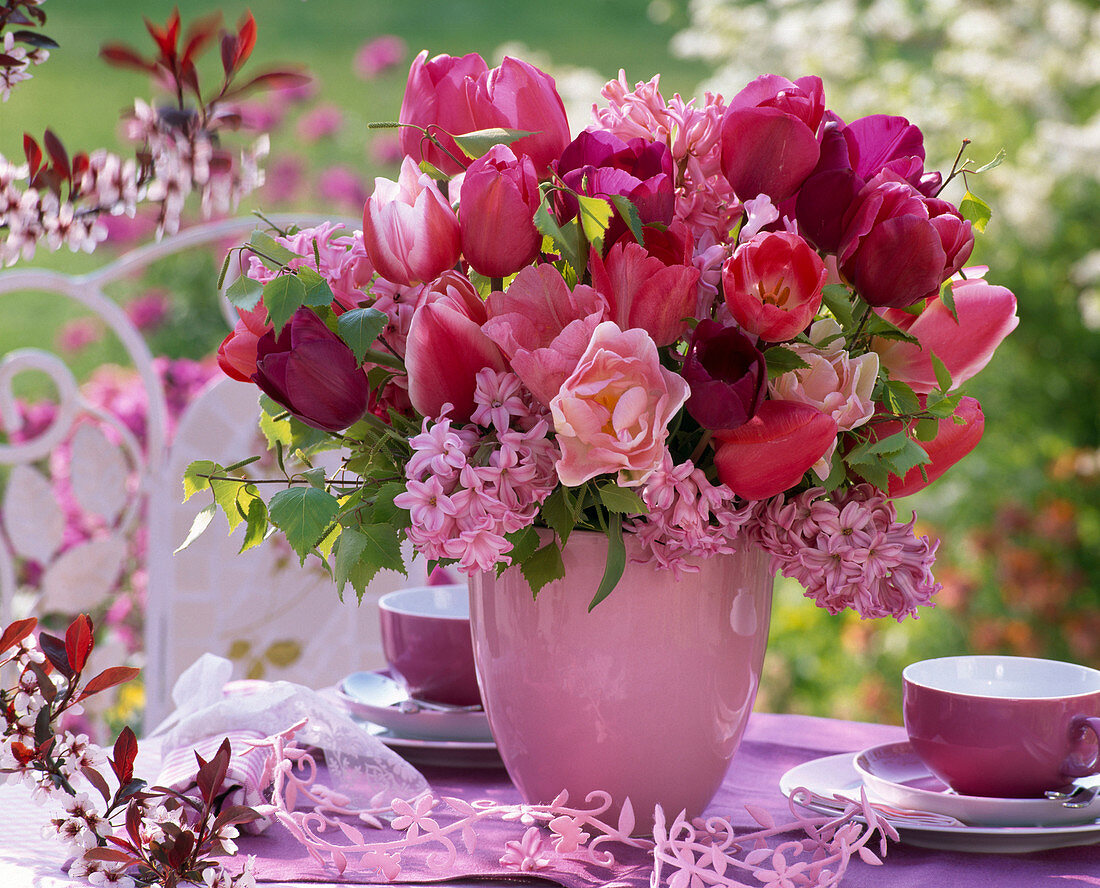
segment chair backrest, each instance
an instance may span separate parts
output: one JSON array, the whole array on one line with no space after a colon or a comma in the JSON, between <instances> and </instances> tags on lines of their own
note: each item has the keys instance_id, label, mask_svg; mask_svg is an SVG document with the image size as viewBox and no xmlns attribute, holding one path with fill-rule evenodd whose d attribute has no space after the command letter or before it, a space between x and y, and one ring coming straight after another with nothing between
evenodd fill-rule
<instances>
[{"instance_id":1,"label":"chair backrest","mask_svg":"<svg viewBox=\"0 0 1100 888\"><path fill-rule=\"evenodd\" d=\"M118 338L145 400L144 423L138 432L91 400L61 355L41 349L17 349L0 357L0 523L0 621L32 613L70 613L114 607L122 583L145 583L144 646L145 718L150 726L171 710L170 690L177 676L206 650L233 659L238 677L286 678L319 688L352 671L383 666L375 601L381 594L410 582L392 571L379 575L358 607L353 593L341 603L330 579L319 567L301 567L292 552L273 542L239 555L241 537L215 525L188 548L174 555L203 502L182 503L181 475L188 462L205 457L226 463L263 451L255 421L259 414L256 387L224 378L214 379L171 425L165 390L149 347L124 310L106 293L107 287L183 250L221 245L227 239L244 240L257 223L249 217L193 227L155 245L135 249L90 274L70 275L35 269L0 272L0 303L32 290L75 300ZM17 398L18 380L25 375L48 378L56 406L30 415ZM114 646L100 652L105 667L125 653ZM212 280L210 311L217 311Z\"/></svg>"}]
</instances>

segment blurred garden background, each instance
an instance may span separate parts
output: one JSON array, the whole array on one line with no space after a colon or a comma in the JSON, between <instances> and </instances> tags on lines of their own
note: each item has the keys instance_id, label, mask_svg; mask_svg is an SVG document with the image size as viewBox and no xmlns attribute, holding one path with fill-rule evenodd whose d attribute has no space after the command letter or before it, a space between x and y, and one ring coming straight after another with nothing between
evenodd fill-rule
<instances>
[{"instance_id":1,"label":"blurred garden background","mask_svg":"<svg viewBox=\"0 0 1100 888\"><path fill-rule=\"evenodd\" d=\"M239 212L310 211L355 219L377 175L394 175L398 161L395 130L368 130L368 122L396 120L409 63L417 52L522 56L556 76L576 132L584 127L602 83L624 69L631 84L660 73L664 96L719 92L729 98L758 73L822 76L828 106L847 119L884 112L904 115L925 130L929 168L949 169L964 138L978 166L1005 150L1001 166L967 183L994 211L971 262L993 267L989 279L1018 295L1020 324L986 370L966 386L986 412L986 434L978 449L931 488L898 505L916 510L923 531L940 538L938 605L913 622L862 621L853 613L832 617L801 598L801 588L780 579L759 709L900 722L900 669L914 659L966 652L995 652L1066 659L1100 667L1100 4L1095 0L657 0L559 0L555 3L404 0L266 0L253 7L259 38L250 68L293 62L314 76L314 85L291 96L262 94L242 109L272 134L264 188L244 199ZM121 147L118 114L136 98L153 99L142 74L109 67L96 57L102 43L122 41L147 54L151 45L141 18L163 23L175 6L160 0L113 0L92 4L51 0L45 32L61 45L0 107L0 155L21 157L23 132L57 131L71 151ZM166 264L118 294L166 363L179 404L213 371L208 360L227 330L217 307L215 281L222 256ZM65 349L89 372L119 348L67 305L7 298L0 306L0 354L22 345ZM74 271L99 267L111 253L153 238L151 222L116 224L112 239L92 256L40 250L31 264ZM190 0L180 8L185 22L219 10L230 25L249 7L238 0ZM116 609L117 625L134 631L140 621L140 595ZM125 400L123 382L95 380L116 409L140 410ZM958 201L964 188L958 180L946 196Z\"/></svg>"}]
</instances>

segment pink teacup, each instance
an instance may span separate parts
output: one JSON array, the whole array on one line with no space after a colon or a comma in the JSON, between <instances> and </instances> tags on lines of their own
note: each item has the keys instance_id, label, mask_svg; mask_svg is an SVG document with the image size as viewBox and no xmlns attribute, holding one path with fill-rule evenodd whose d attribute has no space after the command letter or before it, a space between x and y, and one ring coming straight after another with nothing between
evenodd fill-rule
<instances>
[{"instance_id":1,"label":"pink teacup","mask_svg":"<svg viewBox=\"0 0 1100 888\"><path fill-rule=\"evenodd\" d=\"M1027 799L1064 786L1074 779L1100 772L1100 671L1071 663L1033 658L976 655L932 659L911 664L903 670L905 728L914 751L931 772L961 795Z\"/></svg>"},{"instance_id":2,"label":"pink teacup","mask_svg":"<svg viewBox=\"0 0 1100 888\"><path fill-rule=\"evenodd\" d=\"M469 595L467 584L409 587L386 594L379 599L381 633L384 653L391 670L404 685L411 696L425 701L458 705L477 705L481 702L475 671L469 617Z\"/></svg>"}]
</instances>

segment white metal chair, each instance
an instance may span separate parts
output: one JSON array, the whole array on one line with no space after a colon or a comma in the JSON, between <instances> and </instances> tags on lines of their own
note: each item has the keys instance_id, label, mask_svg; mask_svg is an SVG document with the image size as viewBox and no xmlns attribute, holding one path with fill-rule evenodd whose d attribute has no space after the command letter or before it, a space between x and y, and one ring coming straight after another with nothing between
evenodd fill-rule
<instances>
[{"instance_id":1,"label":"white metal chair","mask_svg":"<svg viewBox=\"0 0 1100 888\"><path fill-rule=\"evenodd\" d=\"M171 441L165 392L146 342L119 305L105 294L107 286L181 250L218 244L228 238L246 239L256 220L235 219L195 226L157 244L135 249L88 275L65 275L50 271L15 269L0 273L0 304L21 292L40 291L74 300L103 322L122 344L148 400L144 441L88 401L62 356L40 349L16 349L0 358L0 474L0 621L30 613L75 613L109 603L122 576L145 568L148 576L144 663L146 725L156 724L171 707L169 692L177 676L204 651L233 659L238 677L285 678L316 687L330 684L353 670L383 666L376 603L381 594L410 582L394 572L379 573L359 607L352 592L342 603L330 578L318 567L301 568L292 551L268 544L240 555L240 531L230 538L223 519L189 547L174 556L202 502L182 503L182 472L190 460L208 458L226 463L259 452L263 445L251 417L259 417L256 388L224 378L213 381L180 417ZM57 411L44 428L28 429L17 408L14 381L23 374L46 374L57 394ZM65 535L70 516L54 496L59 448L68 448L72 490L67 508L79 508L97 528L93 538L76 543ZM134 535L145 535L144 564L131 565ZM32 588L19 573L30 562L41 572ZM103 667L120 651L103 651ZM211 311L217 311L211 280Z\"/></svg>"}]
</instances>

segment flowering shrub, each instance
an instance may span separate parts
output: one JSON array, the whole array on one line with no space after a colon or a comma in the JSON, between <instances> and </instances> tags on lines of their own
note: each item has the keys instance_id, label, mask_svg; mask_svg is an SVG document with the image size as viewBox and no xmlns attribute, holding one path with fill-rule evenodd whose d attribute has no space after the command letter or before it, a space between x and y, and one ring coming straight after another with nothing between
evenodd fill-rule
<instances>
[{"instance_id":1,"label":"flowering shrub","mask_svg":"<svg viewBox=\"0 0 1100 888\"><path fill-rule=\"evenodd\" d=\"M864 616L911 615L938 590L930 571L937 545L898 520L891 498L926 486L975 446L985 424L979 405L958 391L1016 325L1014 296L966 265L987 207L967 189L958 207L942 195L950 183L978 172L961 154L947 175L924 168L923 133L906 119L876 114L847 123L827 107L820 79L760 76L731 98L665 101L653 80L630 89L622 77L606 87L593 125L572 140L552 78L516 59L491 69L476 55L459 57L419 55L412 65L399 122L404 158L397 181L380 178L365 206L361 233L318 228L257 233L240 251L242 274L228 289L242 319L220 347L219 361L229 376L254 382L266 395L265 431L277 451L341 450L342 471L286 474L286 487L266 500L255 484L205 460L189 467L187 495L209 488L219 503L247 526L246 547L277 526L303 560L312 552L330 561L338 585L361 590L380 567L400 569L403 538L430 558L468 573L514 563L536 590L562 574L561 549L576 528L605 532L609 541L608 567L593 604L612 592L625 562L624 532L641 534L652 562L677 571L692 570L691 559L759 544L827 610L854 607Z\"/></svg>"}]
</instances>

